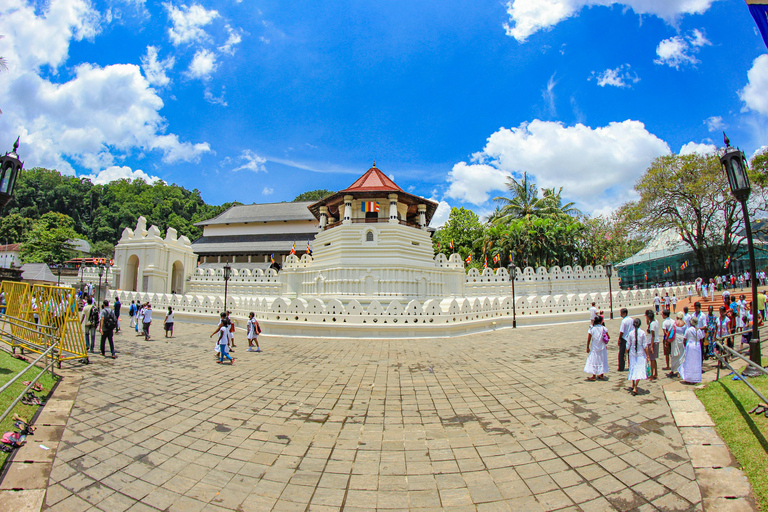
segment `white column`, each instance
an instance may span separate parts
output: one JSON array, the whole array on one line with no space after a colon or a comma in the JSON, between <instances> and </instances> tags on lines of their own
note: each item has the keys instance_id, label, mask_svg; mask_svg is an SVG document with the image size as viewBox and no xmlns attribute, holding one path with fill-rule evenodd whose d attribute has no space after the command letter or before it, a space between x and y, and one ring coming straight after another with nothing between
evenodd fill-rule
<instances>
[{"instance_id":1,"label":"white column","mask_svg":"<svg viewBox=\"0 0 768 512\"><path fill-rule=\"evenodd\" d=\"M423 231L427 229L426 222L426 205L422 204L418 204L419 223L420 227Z\"/></svg>"},{"instance_id":2,"label":"white column","mask_svg":"<svg viewBox=\"0 0 768 512\"><path fill-rule=\"evenodd\" d=\"M352 206L353 196L349 195L344 195L344 211L343 224L350 224L352 221Z\"/></svg>"},{"instance_id":3,"label":"white column","mask_svg":"<svg viewBox=\"0 0 768 512\"><path fill-rule=\"evenodd\" d=\"M397 198L398 198L397 194L389 194L388 197L390 202L389 217L389 223L398 223L397 210Z\"/></svg>"},{"instance_id":4,"label":"white column","mask_svg":"<svg viewBox=\"0 0 768 512\"><path fill-rule=\"evenodd\" d=\"M327 225L328 213L328 209L326 206L322 206L319 208L320 214L320 231L324 230Z\"/></svg>"}]
</instances>

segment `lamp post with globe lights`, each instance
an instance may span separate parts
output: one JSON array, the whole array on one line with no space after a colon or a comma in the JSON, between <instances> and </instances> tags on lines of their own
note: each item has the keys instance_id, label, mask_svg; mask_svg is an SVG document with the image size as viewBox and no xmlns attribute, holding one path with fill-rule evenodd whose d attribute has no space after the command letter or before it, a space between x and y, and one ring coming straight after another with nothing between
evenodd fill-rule
<instances>
[{"instance_id":1,"label":"lamp post with globe lights","mask_svg":"<svg viewBox=\"0 0 768 512\"><path fill-rule=\"evenodd\" d=\"M731 147L729 138L723 133L726 146L720 160L724 172L728 180L732 195L741 205L744 219L748 250L752 299L752 311L754 318L752 325L752 335L749 348L749 357L752 362L762 366L761 351L757 318L757 290L756 267L752 232L747 203L751 191L751 187L748 175L746 157L740 149ZM748 366L743 373L748 376L760 375L760 371Z\"/></svg>"},{"instance_id":2,"label":"lamp post with globe lights","mask_svg":"<svg viewBox=\"0 0 768 512\"><path fill-rule=\"evenodd\" d=\"M19 138L17 138L10 153L5 153L5 155L0 157L0 209L4 208L12 198L18 176L23 167L23 162L20 161L17 151L19 144Z\"/></svg>"},{"instance_id":3,"label":"lamp post with globe lights","mask_svg":"<svg viewBox=\"0 0 768 512\"><path fill-rule=\"evenodd\" d=\"M225 283L225 287L224 308L224 312L228 311L227 310L227 299L228 285L228 281L231 275L231 266L227 262L223 268L223 275Z\"/></svg>"},{"instance_id":4,"label":"lamp post with globe lights","mask_svg":"<svg viewBox=\"0 0 768 512\"><path fill-rule=\"evenodd\" d=\"M514 262L510 261L508 268L511 283L512 287L512 295L513 317L513 328L516 328L516 311L515 288L516 270L516 266Z\"/></svg>"},{"instance_id":5,"label":"lamp post with globe lights","mask_svg":"<svg viewBox=\"0 0 768 512\"><path fill-rule=\"evenodd\" d=\"M605 266L606 275L608 279L609 292L610 308L610 319L612 320L614 317L613 311L612 288L611 278L613 269L612 268L612 264L608 263Z\"/></svg>"}]
</instances>

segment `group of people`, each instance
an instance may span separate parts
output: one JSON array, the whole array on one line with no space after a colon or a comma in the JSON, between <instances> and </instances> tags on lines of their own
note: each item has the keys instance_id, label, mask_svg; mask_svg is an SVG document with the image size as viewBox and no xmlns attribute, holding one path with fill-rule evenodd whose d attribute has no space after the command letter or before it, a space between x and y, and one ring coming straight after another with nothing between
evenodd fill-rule
<instances>
[{"instance_id":1,"label":"group of people","mask_svg":"<svg viewBox=\"0 0 768 512\"><path fill-rule=\"evenodd\" d=\"M701 383L703 360L715 357L717 339L724 340L729 348L734 348L736 334L740 332L742 345L750 342L752 322L761 322L766 308L766 295L764 291L758 297L758 318L754 319L744 295L739 298L726 296L716 315L713 305L709 305L707 314L702 311L700 302L695 302L693 314L685 306L681 312L673 313L668 307L673 301L666 302L662 313L662 325L657 319L660 303L655 299L656 312L650 309L645 311L645 326L640 318L631 318L626 307L620 310L622 320L618 337L618 372L628 371L627 380L631 382L630 392L636 396L639 382L647 379L654 381L658 379L658 363L661 346L666 366L661 369L669 372L667 378L680 377L684 383ZM591 323L587 338L587 359L584 370L589 376L588 381L605 380L609 369L607 348L610 338L602 316L593 303L590 309Z\"/></svg>"},{"instance_id":2,"label":"group of people","mask_svg":"<svg viewBox=\"0 0 768 512\"><path fill-rule=\"evenodd\" d=\"M230 356L230 352L234 352L236 346L234 342L235 326L229 317L231 313L230 311L220 313L220 322L210 336L218 335L215 347L216 358L218 363L223 363L225 357L229 360L230 364L234 364L234 358ZM246 337L248 341L248 347L247 351L262 352L258 342L258 335L262 332L254 312L250 312L246 327Z\"/></svg>"},{"instance_id":3,"label":"group of people","mask_svg":"<svg viewBox=\"0 0 768 512\"><path fill-rule=\"evenodd\" d=\"M112 360L116 358L114 343L114 333L119 331L119 326L120 304L119 299L115 297L114 309L110 307L109 300L104 300L100 307L92 297L87 297L85 305L80 313L80 321L84 331L87 350L92 353L96 353L96 330L101 334L100 345L100 354L105 357L106 341L109 342Z\"/></svg>"}]
</instances>

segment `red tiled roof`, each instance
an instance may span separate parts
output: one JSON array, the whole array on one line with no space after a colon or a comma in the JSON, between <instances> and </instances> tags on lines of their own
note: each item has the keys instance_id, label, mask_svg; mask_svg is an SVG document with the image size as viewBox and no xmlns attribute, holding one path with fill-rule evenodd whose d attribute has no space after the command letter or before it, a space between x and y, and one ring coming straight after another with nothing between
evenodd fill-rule
<instances>
[{"instance_id":1,"label":"red tiled roof","mask_svg":"<svg viewBox=\"0 0 768 512\"><path fill-rule=\"evenodd\" d=\"M374 166L371 168L351 185L340 192L357 192L380 191L403 192L403 190L398 186L378 168Z\"/></svg>"},{"instance_id":2,"label":"red tiled roof","mask_svg":"<svg viewBox=\"0 0 768 512\"><path fill-rule=\"evenodd\" d=\"M19 252L22 245L18 244L9 244L7 245L0 245L0 252Z\"/></svg>"}]
</instances>

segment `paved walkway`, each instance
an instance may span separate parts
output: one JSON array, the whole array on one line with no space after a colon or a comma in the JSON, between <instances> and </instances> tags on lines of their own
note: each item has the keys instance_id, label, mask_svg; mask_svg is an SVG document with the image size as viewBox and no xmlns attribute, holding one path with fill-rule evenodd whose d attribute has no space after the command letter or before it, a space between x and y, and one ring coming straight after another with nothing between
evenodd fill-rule
<instances>
[{"instance_id":1,"label":"paved walkway","mask_svg":"<svg viewBox=\"0 0 768 512\"><path fill-rule=\"evenodd\" d=\"M173 341L158 337L148 343L130 333L117 337L118 360L95 357L92 365L75 371L84 378L53 465L46 501L49 510L141 511L145 510L200 511L416 509L489 510L699 510L702 500L689 456L659 383L644 383L637 398L626 392L625 374L611 373L609 382L587 382L584 375L586 323L524 328L450 339L375 341L263 338L264 353L248 353L240 331L235 366L214 364L210 326L179 324ZM611 364L615 366L617 344L610 342ZM614 339L619 324L616 319L608 324Z\"/></svg>"}]
</instances>

